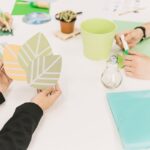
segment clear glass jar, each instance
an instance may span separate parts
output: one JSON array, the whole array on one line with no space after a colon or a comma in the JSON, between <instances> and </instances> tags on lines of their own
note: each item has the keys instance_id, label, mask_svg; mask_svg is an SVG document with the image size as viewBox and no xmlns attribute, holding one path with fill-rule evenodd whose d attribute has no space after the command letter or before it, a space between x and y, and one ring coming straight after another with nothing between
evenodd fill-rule
<instances>
[{"instance_id":1,"label":"clear glass jar","mask_svg":"<svg viewBox=\"0 0 150 150\"><path fill-rule=\"evenodd\" d=\"M101 81L106 88L112 89L116 88L121 84L122 80L122 76L118 66L117 59L117 57L115 56L111 56L109 60L108 59L106 67L105 69L101 75Z\"/></svg>"}]
</instances>

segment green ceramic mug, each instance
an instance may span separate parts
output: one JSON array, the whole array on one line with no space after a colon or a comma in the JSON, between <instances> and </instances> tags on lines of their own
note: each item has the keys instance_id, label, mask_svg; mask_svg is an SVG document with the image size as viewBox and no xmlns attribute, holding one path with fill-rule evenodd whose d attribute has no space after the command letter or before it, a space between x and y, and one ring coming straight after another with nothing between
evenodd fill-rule
<instances>
[{"instance_id":1,"label":"green ceramic mug","mask_svg":"<svg viewBox=\"0 0 150 150\"><path fill-rule=\"evenodd\" d=\"M84 51L84 55L89 58L95 60L105 59L108 58L109 55L112 48L113 41L116 31L117 27L116 24L109 20L96 18L94 19L85 20L85 21L81 23L81 32L83 41Z\"/></svg>"}]
</instances>

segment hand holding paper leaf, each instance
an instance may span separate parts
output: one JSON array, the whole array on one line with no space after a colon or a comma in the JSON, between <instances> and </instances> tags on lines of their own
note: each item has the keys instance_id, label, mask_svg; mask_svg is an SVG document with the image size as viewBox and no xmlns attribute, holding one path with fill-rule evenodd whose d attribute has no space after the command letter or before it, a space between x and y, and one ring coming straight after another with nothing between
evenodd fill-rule
<instances>
[{"instance_id":1,"label":"hand holding paper leaf","mask_svg":"<svg viewBox=\"0 0 150 150\"><path fill-rule=\"evenodd\" d=\"M45 37L42 33L38 33L25 43L22 47L15 45L5 45L3 59L4 57L4 65L6 72L12 79L17 80L27 80L30 85L34 87L39 89L43 89L48 87L51 86L56 85L57 81L58 80L60 76L62 60L61 56L52 54L52 51L47 39Z\"/></svg>"}]
</instances>

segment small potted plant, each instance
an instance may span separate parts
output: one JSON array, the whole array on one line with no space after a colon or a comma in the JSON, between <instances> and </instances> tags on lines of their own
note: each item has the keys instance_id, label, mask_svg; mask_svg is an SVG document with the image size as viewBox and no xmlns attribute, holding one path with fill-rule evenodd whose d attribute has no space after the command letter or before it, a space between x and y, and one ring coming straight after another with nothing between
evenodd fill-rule
<instances>
[{"instance_id":1,"label":"small potted plant","mask_svg":"<svg viewBox=\"0 0 150 150\"><path fill-rule=\"evenodd\" d=\"M60 21L61 31L62 33L69 34L73 32L74 30L74 26L76 19L77 13L74 12L70 10L67 10L63 11L57 14L56 13L56 17L55 15L56 19Z\"/></svg>"}]
</instances>

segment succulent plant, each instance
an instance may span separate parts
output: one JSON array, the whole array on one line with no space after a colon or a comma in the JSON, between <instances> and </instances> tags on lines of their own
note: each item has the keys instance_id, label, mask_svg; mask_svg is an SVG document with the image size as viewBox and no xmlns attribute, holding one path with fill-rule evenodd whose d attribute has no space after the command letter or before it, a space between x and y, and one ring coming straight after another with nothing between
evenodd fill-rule
<instances>
[{"instance_id":1,"label":"succulent plant","mask_svg":"<svg viewBox=\"0 0 150 150\"><path fill-rule=\"evenodd\" d=\"M76 18L77 14L74 12L70 10L65 10L67 11L63 11L57 14L56 19L57 19L61 21L68 22L68 23L73 21L77 19Z\"/></svg>"}]
</instances>

